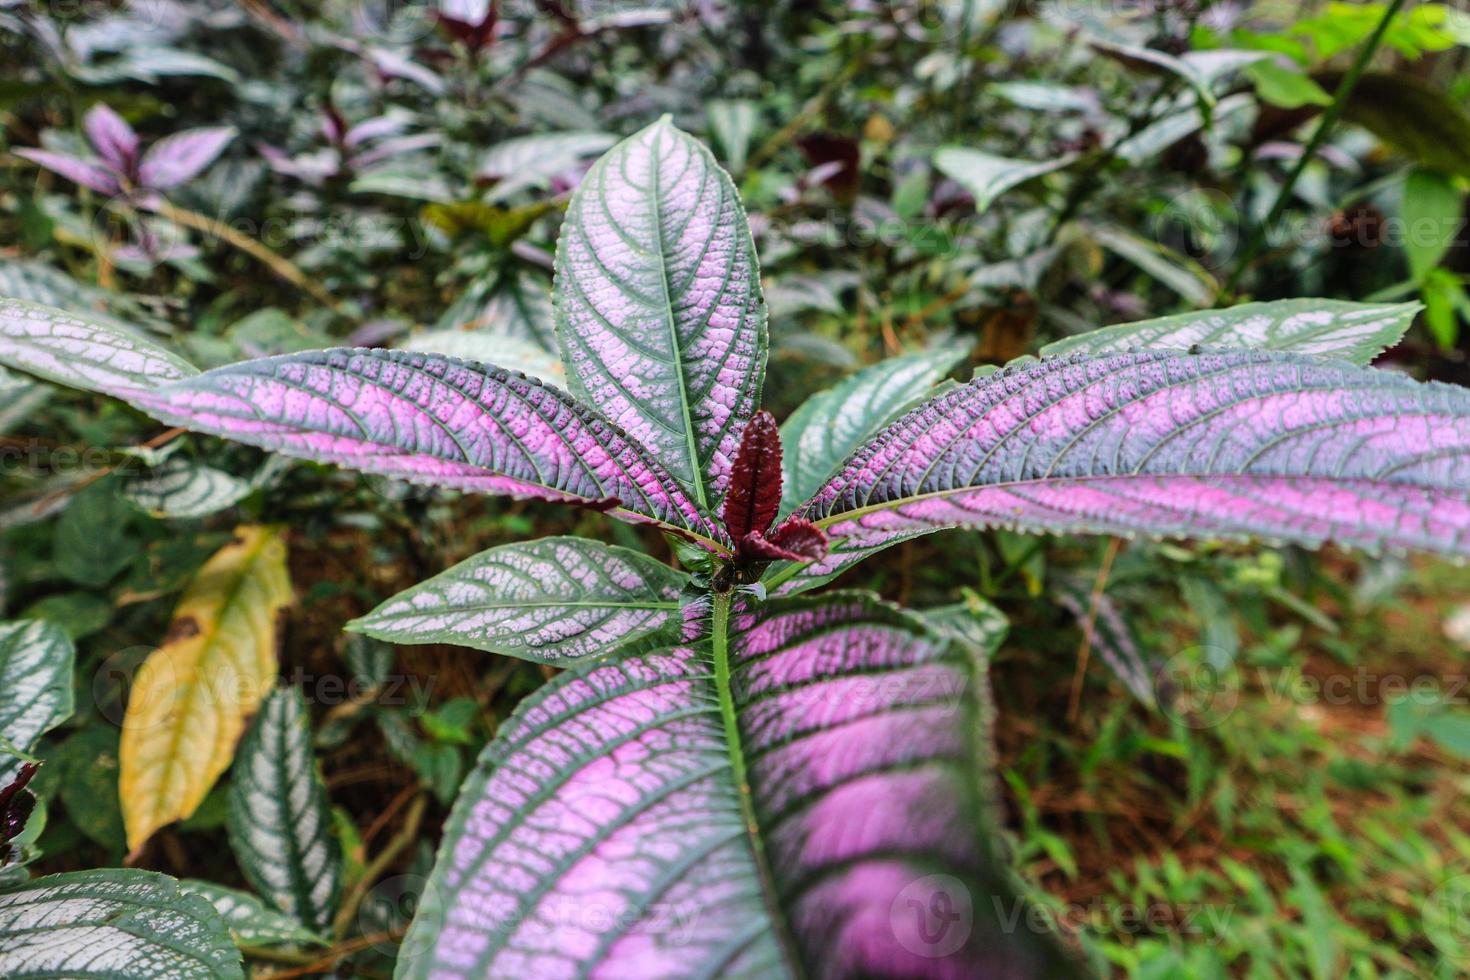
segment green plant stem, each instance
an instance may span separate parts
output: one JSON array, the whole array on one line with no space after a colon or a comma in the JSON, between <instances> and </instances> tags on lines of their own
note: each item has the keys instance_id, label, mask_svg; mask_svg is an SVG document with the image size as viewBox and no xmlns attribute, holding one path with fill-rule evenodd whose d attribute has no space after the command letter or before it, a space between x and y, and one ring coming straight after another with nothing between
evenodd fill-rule
<instances>
[{"instance_id":1,"label":"green plant stem","mask_svg":"<svg viewBox=\"0 0 1470 980\"><path fill-rule=\"evenodd\" d=\"M339 942L344 938L352 920L374 881L405 850L417 839L419 828L427 803L427 797L421 793L410 806L403 827L367 865L362 874L349 890L332 924L332 934Z\"/></svg>"},{"instance_id":2,"label":"green plant stem","mask_svg":"<svg viewBox=\"0 0 1470 980\"><path fill-rule=\"evenodd\" d=\"M729 645L729 626L731 593L714 593L712 597L711 638L716 687L732 772L741 815L769 917L783 949L794 950L794 945L786 931L784 915L776 904L775 880L763 845L747 774L746 760L733 697ZM793 960L789 965L799 971L799 964Z\"/></svg>"},{"instance_id":3,"label":"green plant stem","mask_svg":"<svg viewBox=\"0 0 1470 980\"><path fill-rule=\"evenodd\" d=\"M1360 48L1351 67L1340 82L1314 133L1282 185L1263 223L1254 229L1237 265L1223 291L1226 295L1233 294L1234 289L1261 249L1271 228L1275 226L1289 202L1294 187L1329 135L1346 107L1347 101L1377 50L1388 27L1403 5L1405 0L1391 0L1373 33Z\"/></svg>"},{"instance_id":4,"label":"green plant stem","mask_svg":"<svg viewBox=\"0 0 1470 980\"><path fill-rule=\"evenodd\" d=\"M204 215L159 200L149 205L149 209L175 223L210 235L255 258L283 280L301 289L326 307L341 314L342 310L338 301L315 280L308 276L287 259L271 250L250 236L237 231L228 225Z\"/></svg>"}]
</instances>

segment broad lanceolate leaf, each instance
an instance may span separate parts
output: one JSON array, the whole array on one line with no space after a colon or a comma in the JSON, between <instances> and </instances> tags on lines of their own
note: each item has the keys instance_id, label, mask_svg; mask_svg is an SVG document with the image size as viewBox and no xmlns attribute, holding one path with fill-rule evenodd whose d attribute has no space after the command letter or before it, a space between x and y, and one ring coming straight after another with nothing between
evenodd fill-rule
<instances>
[{"instance_id":1,"label":"broad lanceolate leaf","mask_svg":"<svg viewBox=\"0 0 1470 980\"><path fill-rule=\"evenodd\" d=\"M528 340L484 330L444 329L414 334L401 344L402 349L443 354L522 373L562 387L566 384L565 372L557 355Z\"/></svg>"},{"instance_id":2,"label":"broad lanceolate leaf","mask_svg":"<svg viewBox=\"0 0 1470 980\"><path fill-rule=\"evenodd\" d=\"M243 977L238 953L221 918L204 898L182 893L174 879L154 872L128 869L98 869L43 877L0 893L0 976L15 978L87 977L102 980L231 980Z\"/></svg>"},{"instance_id":3,"label":"broad lanceolate leaf","mask_svg":"<svg viewBox=\"0 0 1470 980\"><path fill-rule=\"evenodd\" d=\"M1077 159L1076 154L1066 154L1044 161L1031 161L1005 158L965 147L948 146L939 148L934 157L934 164L942 172L965 188L975 199L976 210L983 212L1003 193L1031 179L1065 168Z\"/></svg>"},{"instance_id":4,"label":"broad lanceolate leaf","mask_svg":"<svg viewBox=\"0 0 1470 980\"><path fill-rule=\"evenodd\" d=\"M989 778L982 770L974 660L912 618L866 597L848 595L817 602L778 601L735 616L728 653L713 642L642 652L564 673L525 701L492 742L456 804L430 885L399 957L399 978L602 976L650 977L917 976L945 977L1069 975L1042 935L1005 928L1001 917L1020 909L998 871L984 834Z\"/></svg>"},{"instance_id":5,"label":"broad lanceolate leaf","mask_svg":"<svg viewBox=\"0 0 1470 980\"><path fill-rule=\"evenodd\" d=\"M267 907L258 897L249 893L206 881L186 879L179 882L180 892L201 896L212 905L224 921L238 947L264 947L282 945L326 945L326 939L307 929L296 919Z\"/></svg>"},{"instance_id":6,"label":"broad lanceolate leaf","mask_svg":"<svg viewBox=\"0 0 1470 980\"><path fill-rule=\"evenodd\" d=\"M999 526L1038 531L1213 537L1251 536L1314 545L1327 541L1368 549L1417 549L1470 556L1470 392L1375 370L1295 355L1258 352L1187 354L1142 352L1050 360L998 372L935 398L879 433L801 512L825 529L842 547L825 561L835 565L896 538L940 526Z\"/></svg>"},{"instance_id":7,"label":"broad lanceolate leaf","mask_svg":"<svg viewBox=\"0 0 1470 980\"><path fill-rule=\"evenodd\" d=\"M22 148L13 151L17 156L26 159L75 183L104 195L111 196L120 193L122 189L117 177L110 169L95 162L74 157L67 154L38 149Z\"/></svg>"},{"instance_id":8,"label":"broad lanceolate leaf","mask_svg":"<svg viewBox=\"0 0 1470 980\"><path fill-rule=\"evenodd\" d=\"M451 643L554 664L606 654L619 645L683 622L678 595L688 577L645 555L582 538L554 537L489 549L396 596L348 626L369 635L398 643Z\"/></svg>"},{"instance_id":9,"label":"broad lanceolate leaf","mask_svg":"<svg viewBox=\"0 0 1470 980\"><path fill-rule=\"evenodd\" d=\"M14 752L29 753L40 736L70 716L73 710L73 665L75 656L72 642L61 627L42 620L21 620L0 624L0 786L10 783L18 774L22 761Z\"/></svg>"},{"instance_id":10,"label":"broad lanceolate leaf","mask_svg":"<svg viewBox=\"0 0 1470 980\"><path fill-rule=\"evenodd\" d=\"M148 189L167 190L185 183L196 176L211 164L234 137L237 132L232 126L197 128L170 135L158 141L145 152L139 167L139 182Z\"/></svg>"},{"instance_id":11,"label":"broad lanceolate leaf","mask_svg":"<svg viewBox=\"0 0 1470 980\"><path fill-rule=\"evenodd\" d=\"M230 762L245 724L274 684L277 668L278 618L293 597L286 567L286 546L279 534L260 527L239 527L233 541L210 558L192 580L175 611L167 640L145 660L132 685L124 718L120 754L119 786L129 848L136 850L161 826L191 815Z\"/></svg>"},{"instance_id":12,"label":"broad lanceolate leaf","mask_svg":"<svg viewBox=\"0 0 1470 980\"><path fill-rule=\"evenodd\" d=\"M278 909L314 929L326 929L332 921L341 879L341 848L332 831L330 810L324 785L314 759L306 703L297 688L278 688L268 696L241 744L233 773L227 826L230 842L243 873L254 889Z\"/></svg>"},{"instance_id":13,"label":"broad lanceolate leaf","mask_svg":"<svg viewBox=\"0 0 1470 980\"><path fill-rule=\"evenodd\" d=\"M809 397L781 426L781 441L786 450L782 462L782 511L789 512L816 492L838 467L874 430L891 419L896 412L926 392L967 353L959 347L949 347L888 359L860 370L833 387Z\"/></svg>"},{"instance_id":14,"label":"broad lanceolate leaf","mask_svg":"<svg viewBox=\"0 0 1470 980\"><path fill-rule=\"evenodd\" d=\"M768 340L755 253L745 216L733 185L708 150L664 120L618 144L595 164L571 200L558 244L554 293L559 341L572 388L650 449L703 505L712 506L722 494L741 430L759 406Z\"/></svg>"},{"instance_id":15,"label":"broad lanceolate leaf","mask_svg":"<svg viewBox=\"0 0 1470 980\"><path fill-rule=\"evenodd\" d=\"M625 432L559 390L500 369L439 355L375 349L334 349L252 360L220 368L131 400L161 420L297 456L429 484L611 508L625 520L658 522L695 537L720 538L673 477Z\"/></svg>"},{"instance_id":16,"label":"broad lanceolate leaf","mask_svg":"<svg viewBox=\"0 0 1470 980\"><path fill-rule=\"evenodd\" d=\"M121 331L106 318L77 314L23 300L0 299L0 363L70 387L122 397L199 373L195 367L140 335Z\"/></svg>"},{"instance_id":17,"label":"broad lanceolate leaf","mask_svg":"<svg viewBox=\"0 0 1470 980\"><path fill-rule=\"evenodd\" d=\"M1054 342L1041 349L1042 356L1081 353L1101 354L1127 351L1134 348L1187 350L1192 347L1250 348L1283 351L1344 359L1365 365L1400 340L1421 307L1418 303L1366 304L1320 299L1294 299L1281 301L1244 304L1225 309L1201 311L1102 328Z\"/></svg>"}]
</instances>

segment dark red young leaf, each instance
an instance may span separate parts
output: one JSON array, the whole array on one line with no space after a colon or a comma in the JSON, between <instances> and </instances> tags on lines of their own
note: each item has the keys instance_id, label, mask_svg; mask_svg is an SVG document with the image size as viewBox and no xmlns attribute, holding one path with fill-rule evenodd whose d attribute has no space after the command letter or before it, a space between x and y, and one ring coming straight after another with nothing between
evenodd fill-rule
<instances>
[{"instance_id":1,"label":"dark red young leaf","mask_svg":"<svg viewBox=\"0 0 1470 980\"><path fill-rule=\"evenodd\" d=\"M34 797L23 792L24 788L38 768L36 764L30 763L21 766L18 774L14 781L0 789L0 842L8 842L20 834L24 829L34 806Z\"/></svg>"},{"instance_id":2,"label":"dark red young leaf","mask_svg":"<svg viewBox=\"0 0 1470 980\"><path fill-rule=\"evenodd\" d=\"M814 561L826 557L828 550L828 538L823 530L811 522L800 518L790 517L766 537L770 543L805 559Z\"/></svg>"},{"instance_id":3,"label":"dark red young leaf","mask_svg":"<svg viewBox=\"0 0 1470 980\"><path fill-rule=\"evenodd\" d=\"M826 556L828 549L827 537L822 530L810 522L796 518L790 518L767 537L758 531L749 532L739 541L739 556L749 560L771 560L816 561Z\"/></svg>"},{"instance_id":4,"label":"dark red young leaf","mask_svg":"<svg viewBox=\"0 0 1470 980\"><path fill-rule=\"evenodd\" d=\"M727 491L722 505L721 516L732 539L740 543L750 532L763 532L770 527L778 513L782 489L781 465L782 455L778 426L769 412L760 411L747 424L742 433L740 444L732 465Z\"/></svg>"}]
</instances>

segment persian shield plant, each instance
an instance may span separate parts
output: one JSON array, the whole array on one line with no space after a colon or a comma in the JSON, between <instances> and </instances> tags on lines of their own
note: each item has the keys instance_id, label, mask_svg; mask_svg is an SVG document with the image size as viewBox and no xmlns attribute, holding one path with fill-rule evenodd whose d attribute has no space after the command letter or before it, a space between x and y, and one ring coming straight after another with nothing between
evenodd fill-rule
<instances>
[{"instance_id":1,"label":"persian shield plant","mask_svg":"<svg viewBox=\"0 0 1470 980\"><path fill-rule=\"evenodd\" d=\"M350 628L401 643L458 643L565 668L502 724L454 806L432 879L399 958L400 977L559 976L1051 976L1075 968L1019 915L995 837L984 667L1000 631L995 612L977 606L916 615L857 591L802 596L883 547L946 527L1340 544L1366 549L1470 555L1470 393L1362 366L1404 331L1413 309L1294 301L1151 322L922 396L960 356L943 350L887 361L812 399L780 429L760 408L768 338L754 247L734 187L703 147L663 120L612 148L591 170L567 208L556 263L556 329L569 392L488 364L408 351L330 349L248 361L201 373L147 341L78 315L13 301L0 308L0 359L14 367L122 398L161 421L298 456L438 486L577 504L667 532L679 568L628 549L566 536L490 549L387 601Z\"/></svg>"}]
</instances>

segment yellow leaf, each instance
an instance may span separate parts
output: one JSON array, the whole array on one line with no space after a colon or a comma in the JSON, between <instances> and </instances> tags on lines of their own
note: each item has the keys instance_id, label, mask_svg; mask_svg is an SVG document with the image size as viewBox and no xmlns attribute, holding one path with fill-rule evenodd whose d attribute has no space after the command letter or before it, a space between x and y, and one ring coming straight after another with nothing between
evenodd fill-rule
<instances>
[{"instance_id":1,"label":"yellow leaf","mask_svg":"<svg viewBox=\"0 0 1470 980\"><path fill-rule=\"evenodd\" d=\"M277 674L278 619L292 600L284 540L277 532L257 526L240 526L233 541L211 557L190 582L177 608L164 643L146 659L134 680L124 718L120 752L120 794L129 850L136 852L158 828L192 814L230 762L247 721L271 689Z\"/></svg>"}]
</instances>

